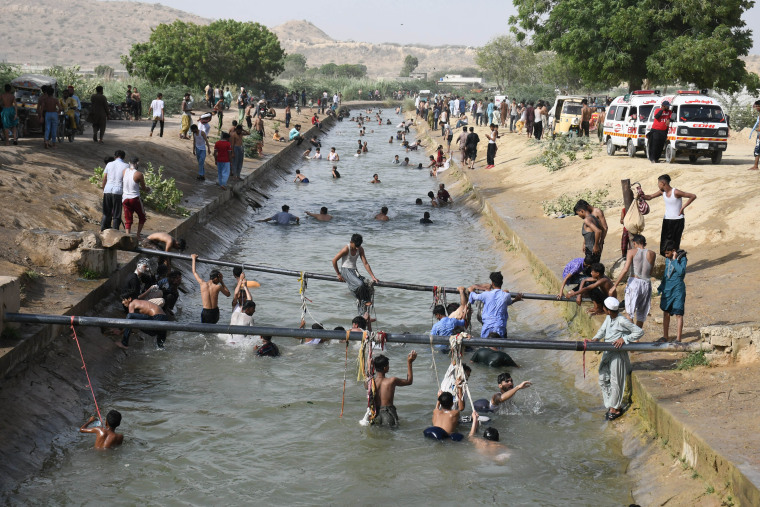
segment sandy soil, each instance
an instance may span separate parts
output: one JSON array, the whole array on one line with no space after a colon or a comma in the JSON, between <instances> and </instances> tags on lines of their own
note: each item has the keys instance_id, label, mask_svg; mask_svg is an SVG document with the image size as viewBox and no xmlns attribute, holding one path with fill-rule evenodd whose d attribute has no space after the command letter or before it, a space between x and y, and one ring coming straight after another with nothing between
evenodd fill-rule
<instances>
[{"instance_id":1,"label":"sandy soil","mask_svg":"<svg viewBox=\"0 0 760 507\"><path fill-rule=\"evenodd\" d=\"M751 309L760 294L756 281L760 275L760 269L753 258L760 247L760 231L757 227L760 204L760 173L746 170L752 165L752 146L745 132L732 135L721 165L712 165L709 160L701 159L693 165L683 160L670 164L651 165L642 154L632 159L620 153L611 158L600 147L591 160L580 160L552 174L542 165L528 165L540 152L540 145L516 134L502 133L494 169L485 170L485 141L480 144L476 170L467 172L473 184L537 255L559 276L566 262L581 254L580 220L576 217L550 218L544 214L541 203L563 194L605 188L609 190L608 198L619 202L605 210L609 226L608 240L601 260L606 264L622 256L618 242L623 229L619 222L622 205L621 178L641 182L645 193L655 191L657 177L665 172L671 176L673 187L697 194L698 198L686 211L686 228L681 246L689 252L685 325L685 341L699 341L699 328L706 325L758 322ZM756 474L760 467L760 447L755 430L760 413L756 400L760 373L755 363L726 367L699 367L691 371L674 370L678 357L668 354L631 354L635 370L652 370L641 373L641 378L649 391L691 429L722 455ZM649 238L649 247L657 249L664 206L662 199L650 201L651 210L643 234ZM660 300L653 297L651 316L645 324L645 341L653 341L662 336ZM708 495L696 500L678 496L667 505L714 504L716 497ZM476 131L484 141L487 129L480 126ZM443 141L438 132L433 139L435 145ZM724 485L714 485L719 491Z\"/></svg>"},{"instance_id":2,"label":"sandy soil","mask_svg":"<svg viewBox=\"0 0 760 507\"><path fill-rule=\"evenodd\" d=\"M100 231L102 192L100 187L87 182L96 166L102 166L104 157L112 155L116 149L123 149L129 157L138 156L143 164L151 162L156 169L163 164L165 177L173 177L184 194L182 206L191 211L197 210L221 190L215 185L216 169L210 153L206 161L206 183L196 181L197 163L192 151L191 140L179 140L180 116L166 119L164 137L158 137L158 125L153 137L149 137L151 122L147 120L135 121L109 121L103 144L93 143L90 128L72 143L65 141L55 149L44 149L42 137L21 138L18 146L0 147L0 197L6 205L0 217L0 270L4 274L18 275L35 272L25 278L22 304L27 311L46 308L51 304L62 311L74 304L88 288L97 283L68 275L58 275L54 266L34 266L16 247L15 240L21 230L38 228L59 231ZM281 134L284 130L284 110L278 110L275 120L265 120L264 159L246 159L242 172L246 174L286 146L271 139L275 124L280 123ZM148 208L144 234L172 229L183 217L160 214ZM311 115L307 106L300 115L293 114L293 122L309 128ZM224 117L224 129L228 128L237 116L237 109L230 109ZM217 134L215 119L211 133L213 142Z\"/></svg>"}]
</instances>

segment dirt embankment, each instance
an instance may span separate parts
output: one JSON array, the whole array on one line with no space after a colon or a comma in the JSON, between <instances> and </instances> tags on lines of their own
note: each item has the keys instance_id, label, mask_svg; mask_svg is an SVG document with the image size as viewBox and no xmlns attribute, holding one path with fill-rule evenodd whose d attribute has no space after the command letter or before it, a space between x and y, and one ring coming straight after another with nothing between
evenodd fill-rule
<instances>
[{"instance_id":1,"label":"dirt embankment","mask_svg":"<svg viewBox=\"0 0 760 507\"><path fill-rule=\"evenodd\" d=\"M685 341L700 340L699 329L707 325L753 324L759 321L751 309L760 292L756 282L760 269L753 260L760 247L757 212L760 208L760 174L747 170L752 164L752 147L745 133L733 134L722 164L714 165L702 158L696 165L685 162L651 165L642 155L632 158L619 154L610 158L600 147L589 161L580 156L577 161L554 173L534 161L541 155L542 143L529 142L524 135L501 133L495 168L485 170L485 142L481 143L475 171L463 170L478 192L520 237L521 241L558 277L567 261L581 255L581 221L573 216L556 220L545 215L540 202L588 190L608 189L610 198L620 202L605 209L610 230L602 260L607 265L623 255L618 244L623 229L619 221L622 206L621 179L641 182L646 193L654 192L658 175L669 173L674 187L697 194L698 198L686 211L686 228L681 245L688 253ZM760 466L760 450L754 430L760 409L755 402L760 374L755 363L711 367L685 371L673 369L680 358L669 354L631 354L635 373L642 384L684 429L737 466L748 477L756 477ZM730 498L732 483L709 483L689 466L701 457L685 455L686 450L669 448L667 440L658 440L666 454L651 452L656 433L643 436L647 449L636 454L636 464L661 471L656 477L693 477L700 491L675 493L668 505L720 505L719 496L701 493L712 489L724 498ZM658 249L664 206L661 199L649 202L652 208L644 233L651 248ZM653 298L650 317L645 324L645 341L654 341L663 335L659 298ZM667 489L642 485L640 492L643 498L668 500ZM482 141L486 137L486 128L475 128ZM433 133L433 147L442 142L440 135ZM622 419L630 430L639 424ZM593 389L588 380L579 379L579 384Z\"/></svg>"}]
</instances>

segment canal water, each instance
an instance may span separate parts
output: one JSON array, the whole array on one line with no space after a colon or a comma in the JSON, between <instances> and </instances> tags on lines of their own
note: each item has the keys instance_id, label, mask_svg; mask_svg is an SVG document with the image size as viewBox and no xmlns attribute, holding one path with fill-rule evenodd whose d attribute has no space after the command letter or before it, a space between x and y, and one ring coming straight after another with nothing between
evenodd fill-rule
<instances>
[{"instance_id":1,"label":"canal water","mask_svg":"<svg viewBox=\"0 0 760 507\"><path fill-rule=\"evenodd\" d=\"M470 441L439 443L423 438L422 430L429 426L438 388L432 358L443 376L448 357L419 345L412 386L397 389L395 402L402 424L396 430L358 425L366 407L366 392L356 380L356 343L348 351L338 342L309 347L289 338L276 338L282 358L257 358L247 346L229 345L225 337L184 333L170 335L164 352L155 350L149 337L133 345L121 373L100 402L103 409L120 409L125 445L109 453L92 451L92 438L72 430L52 443L53 456L39 475L20 485L4 499L7 503L101 505L189 505L365 505L492 504L515 505L619 505L629 503L632 479L624 473L629 461L622 455L620 437L604 423L601 397L575 390L574 376L561 368L557 353L519 350L512 354L521 367L509 369L516 381L531 380L534 386L519 392L490 422L499 430L506 461L480 454ZM332 179L328 160L303 160L283 175L281 184L271 190L257 218L269 217L287 203L302 224L285 227L255 222L225 257L230 260L331 274L331 260L355 232L363 235L368 259L379 280L454 286L486 281L489 271L503 269L506 288L535 287L524 262L495 243L479 217L461 201L447 207L431 208L424 195L439 184L416 165L428 159L423 151L405 153L394 136L401 118L390 110L382 112L394 125L366 124L367 134L359 138L357 123L342 121L321 138L324 156L334 145L340 155L340 179ZM432 294L379 288L376 294L377 330L420 333L430 330ZM254 290L256 324L297 327L301 315L298 281L294 278L248 272L262 287ZM571 339L552 302L520 302L510 308L509 335L527 338ZM350 327L356 304L343 284L311 280L307 290L311 314L327 328ZM497 391L496 377L502 370L474 364L469 386L475 398L487 398ZM185 278L191 292L183 297L179 321L197 321L200 310L198 288ZM406 355L414 347L394 344L388 347L391 375L406 376ZM317 212L324 205L335 218L326 224L305 216L306 211ZM230 301L221 296L222 323L230 318ZM354 157L358 140L368 141L369 153ZM373 219L383 205L389 207L390 222ZM409 168L391 164L394 155L411 158ZM297 168L312 181L308 184L292 183ZM344 372L347 376L344 415L340 418ZM431 212L432 225L418 223L424 211ZM233 284L231 269L223 271L228 286ZM380 176L381 184L369 184L374 172ZM204 266L199 270L205 277L212 267Z\"/></svg>"}]
</instances>

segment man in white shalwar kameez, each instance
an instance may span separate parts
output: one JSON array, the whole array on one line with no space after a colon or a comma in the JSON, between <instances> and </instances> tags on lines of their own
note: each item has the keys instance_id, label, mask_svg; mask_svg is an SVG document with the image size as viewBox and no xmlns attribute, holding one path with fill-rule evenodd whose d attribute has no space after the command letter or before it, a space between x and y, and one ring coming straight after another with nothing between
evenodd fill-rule
<instances>
[{"instance_id":1,"label":"man in white shalwar kameez","mask_svg":"<svg viewBox=\"0 0 760 507\"><path fill-rule=\"evenodd\" d=\"M599 367L599 381L605 406L608 410L604 417L608 420L614 420L623 414L623 401L627 378L632 369L627 351L616 350L604 351ZM604 307L607 317L593 339L595 341L613 342L617 350L624 344L637 341L643 336L643 330L624 317L619 314L619 301L615 298L609 297L604 300Z\"/></svg>"}]
</instances>

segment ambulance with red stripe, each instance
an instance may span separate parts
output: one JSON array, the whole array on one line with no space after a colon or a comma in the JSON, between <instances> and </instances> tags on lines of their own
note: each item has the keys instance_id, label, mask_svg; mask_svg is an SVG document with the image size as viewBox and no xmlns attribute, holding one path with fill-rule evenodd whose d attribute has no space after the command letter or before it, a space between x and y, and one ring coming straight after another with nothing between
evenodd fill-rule
<instances>
[{"instance_id":1,"label":"ambulance with red stripe","mask_svg":"<svg viewBox=\"0 0 760 507\"><path fill-rule=\"evenodd\" d=\"M648 119L655 105L661 101L659 91L649 90L639 90L616 98L610 103L605 117L603 133L603 141L606 145L607 154L613 156L619 149L625 149L629 157L634 157L637 151L645 149L645 137Z\"/></svg>"},{"instance_id":2,"label":"ambulance with red stripe","mask_svg":"<svg viewBox=\"0 0 760 507\"><path fill-rule=\"evenodd\" d=\"M691 164L695 163L699 157L709 157L713 164L720 164L724 152L727 148L729 131L728 123L721 104L715 99L706 94L707 90L701 91L679 91L672 95L660 97L656 106L651 112L647 124L647 131L651 128L654 118L654 113L662 101L669 100L672 114L664 151L664 156L666 163L672 163L678 156L687 156Z\"/></svg>"}]
</instances>

